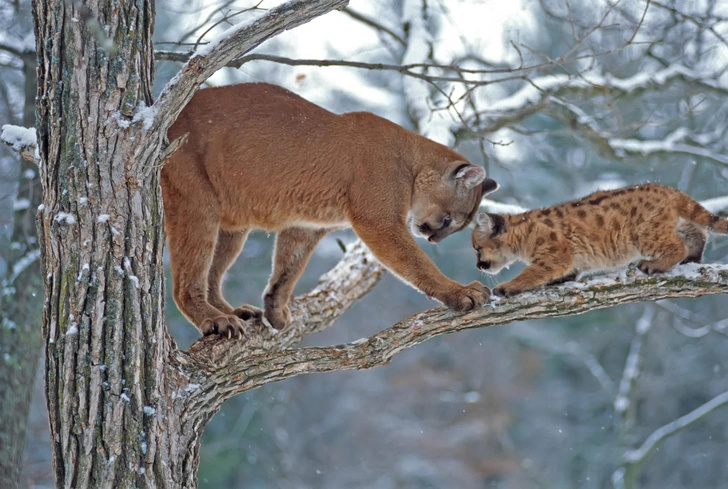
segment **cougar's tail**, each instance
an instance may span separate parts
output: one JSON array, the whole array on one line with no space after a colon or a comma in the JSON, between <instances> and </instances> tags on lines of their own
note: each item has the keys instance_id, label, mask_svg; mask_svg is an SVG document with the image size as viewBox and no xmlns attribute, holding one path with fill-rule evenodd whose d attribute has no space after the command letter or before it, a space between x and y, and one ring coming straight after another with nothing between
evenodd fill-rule
<instances>
[{"instance_id":1,"label":"cougar's tail","mask_svg":"<svg viewBox=\"0 0 728 489\"><path fill-rule=\"evenodd\" d=\"M684 193L675 190L675 199L680 217L699 225L713 232L723 234L728 234L728 219L723 218L707 210L699 203Z\"/></svg>"}]
</instances>

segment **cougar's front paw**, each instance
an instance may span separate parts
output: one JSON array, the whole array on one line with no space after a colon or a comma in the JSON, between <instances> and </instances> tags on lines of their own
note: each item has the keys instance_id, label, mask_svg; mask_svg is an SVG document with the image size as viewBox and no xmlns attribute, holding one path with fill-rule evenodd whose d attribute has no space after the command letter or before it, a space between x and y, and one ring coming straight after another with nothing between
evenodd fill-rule
<instances>
[{"instance_id":1,"label":"cougar's front paw","mask_svg":"<svg viewBox=\"0 0 728 489\"><path fill-rule=\"evenodd\" d=\"M444 301L445 305L456 311L468 311L481 306L490 299L490 293L489 289L479 282L475 281L465 286L461 286L451 293L447 295Z\"/></svg>"},{"instance_id":2,"label":"cougar's front paw","mask_svg":"<svg viewBox=\"0 0 728 489\"><path fill-rule=\"evenodd\" d=\"M287 304L281 305L271 296L266 295L264 298L265 306L265 317L276 330L282 330L289 326L291 322L291 315L290 310Z\"/></svg>"},{"instance_id":3,"label":"cougar's front paw","mask_svg":"<svg viewBox=\"0 0 728 489\"><path fill-rule=\"evenodd\" d=\"M520 294L522 290L511 286L503 285L499 285L493 289L493 293L496 295L507 298Z\"/></svg>"},{"instance_id":4,"label":"cougar's front paw","mask_svg":"<svg viewBox=\"0 0 728 489\"><path fill-rule=\"evenodd\" d=\"M240 339L251 336L254 332L250 326L235 315L222 315L215 317L205 319L200 326L200 330L205 336L213 334L218 334L223 337L229 339L233 338Z\"/></svg>"},{"instance_id":5,"label":"cougar's front paw","mask_svg":"<svg viewBox=\"0 0 728 489\"><path fill-rule=\"evenodd\" d=\"M233 312L234 315L246 322L251 321L259 322L262 321L263 315L263 310L253 306L248 305L244 305L235 309Z\"/></svg>"}]
</instances>

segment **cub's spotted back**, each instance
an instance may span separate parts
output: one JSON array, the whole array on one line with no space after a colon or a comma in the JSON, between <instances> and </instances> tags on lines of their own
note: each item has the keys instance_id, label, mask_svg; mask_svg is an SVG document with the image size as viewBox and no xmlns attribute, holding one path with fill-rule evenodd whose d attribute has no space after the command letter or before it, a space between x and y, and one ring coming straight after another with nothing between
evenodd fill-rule
<instances>
[{"instance_id":1,"label":"cub's spotted back","mask_svg":"<svg viewBox=\"0 0 728 489\"><path fill-rule=\"evenodd\" d=\"M513 215L478 214L472 240L477 259L478 268L488 273L497 273L505 266L518 260L528 265L518 276L494 289L496 294L509 296L541 286L573 280L579 273L616 268L638 260L638 268L648 274L664 272L679 263L700 262L709 231L728 235L728 221L710 212L689 196L675 189L657 184L644 184L615 190L600 191L581 199L550 207Z\"/></svg>"}]
</instances>

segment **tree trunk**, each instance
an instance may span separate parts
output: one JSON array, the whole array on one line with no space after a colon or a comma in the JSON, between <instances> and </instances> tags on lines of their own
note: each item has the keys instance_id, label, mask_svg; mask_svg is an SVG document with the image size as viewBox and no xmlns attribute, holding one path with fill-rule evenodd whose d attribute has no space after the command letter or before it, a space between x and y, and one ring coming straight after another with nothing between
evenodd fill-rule
<instances>
[{"instance_id":1,"label":"tree trunk","mask_svg":"<svg viewBox=\"0 0 728 489\"><path fill-rule=\"evenodd\" d=\"M138 105L152 103L153 54L151 41L154 19L152 1L126 2L89 1L83 4L61 0L41 0L33 3L38 51L38 143L42 161L43 206L39 216L46 299L43 311L43 335L46 341L46 386L56 484L61 487L183 486L170 478L156 447L174 433L157 427L161 418L150 413L161 401L167 355L172 343L163 324L163 230L158 171L142 172L134 157L144 136L140 126L130 124Z\"/></svg>"},{"instance_id":2,"label":"tree trunk","mask_svg":"<svg viewBox=\"0 0 728 489\"><path fill-rule=\"evenodd\" d=\"M224 64L276 34L347 3L343 0L291 0L222 40L206 55L196 56L153 108L151 92L153 69L152 33L154 22L153 1L113 2L106 0L91 0L83 4L61 0L37 0L33 5L38 53L37 133L43 200L38 217L45 297L43 320L46 360L45 378L56 486L69 488L196 487L200 440L205 426L227 396L216 391L208 362L178 351L167 331L163 316L164 279L162 257L164 240L159 171L164 154L166 130L203 80ZM322 310L338 309L328 304Z\"/></svg>"},{"instance_id":3,"label":"tree trunk","mask_svg":"<svg viewBox=\"0 0 728 489\"><path fill-rule=\"evenodd\" d=\"M22 205L16 206L7 271L0 293L0 350L2 357L0 364L0 404L4 407L0 417L0 479L3 483L2 487L15 488L18 484L31 398L41 347L40 320L40 309L42 302L42 283L40 275L39 254L35 221L35 212L41 201L41 191L37 168L32 162L21 160L18 191L16 202ZM36 58L35 53L23 53L21 56L25 78L25 104L22 124L28 128L35 126Z\"/></svg>"},{"instance_id":4,"label":"tree trunk","mask_svg":"<svg viewBox=\"0 0 728 489\"><path fill-rule=\"evenodd\" d=\"M126 1L90 0L84 5L64 0L36 0L33 4L39 60L37 110L43 204L39 214L39 235L46 297L42 314L46 356L46 385L56 486L70 488L195 487L201 437L206 425L226 398L264 384L308 372L366 368L387 363L396 354L435 335L531 318L572 314L625 302L728 291L728 270L724 267L688 267L691 276L630 277L608 286L601 281L575 289L556 288L496 303L463 315L439 308L408 319L368 339L331 347L291 349L305 335L327 327L374 285L384 270L361 244L353 245L339 265L325 276L317 288L292 304L293 324L280 334L268 331L241 343L208 336L181 353L169 336L163 319L163 221L158 172L167 147L164 141L167 130L198 85L218 69L274 35L346 4L346 0L291 0L230 32L214 46L196 53L151 106L153 10L151 0Z\"/></svg>"}]
</instances>

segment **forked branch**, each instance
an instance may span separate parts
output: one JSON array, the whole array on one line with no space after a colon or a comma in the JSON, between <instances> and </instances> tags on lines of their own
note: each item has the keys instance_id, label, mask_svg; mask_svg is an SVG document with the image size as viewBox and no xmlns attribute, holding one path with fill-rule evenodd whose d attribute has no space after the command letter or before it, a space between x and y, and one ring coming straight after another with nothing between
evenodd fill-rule
<instances>
[{"instance_id":1,"label":"forked branch","mask_svg":"<svg viewBox=\"0 0 728 489\"><path fill-rule=\"evenodd\" d=\"M624 273L598 277L585 281L548 288L509 299L495 300L479 310L461 314L439 307L414 315L371 337L338 346L289 349L305 335L329 326L375 284L383 270L364 246L358 242L341 263L329 273L315 290L295 300L295 323L289 330L278 335L268 333L245 344L238 344L210 337L199 340L186 352L180 352L182 362L203 375L222 400L244 391L269 383L305 373L364 369L386 364L398 353L436 336L463 330L502 325L522 320L573 315L622 304L681 297L695 297L728 292L728 265L707 265L691 264L678 267L669 274L649 276L638 273Z\"/></svg>"}]
</instances>

